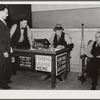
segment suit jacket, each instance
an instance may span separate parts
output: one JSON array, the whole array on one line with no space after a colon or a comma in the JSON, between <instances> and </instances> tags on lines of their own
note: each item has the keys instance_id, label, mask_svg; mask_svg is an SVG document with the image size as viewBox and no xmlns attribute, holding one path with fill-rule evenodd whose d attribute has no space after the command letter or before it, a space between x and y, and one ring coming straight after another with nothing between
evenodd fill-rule
<instances>
[{"instance_id":1,"label":"suit jacket","mask_svg":"<svg viewBox=\"0 0 100 100\"><path fill-rule=\"evenodd\" d=\"M10 32L7 26L0 20L0 51L1 53L8 52L9 54L10 50Z\"/></svg>"}]
</instances>

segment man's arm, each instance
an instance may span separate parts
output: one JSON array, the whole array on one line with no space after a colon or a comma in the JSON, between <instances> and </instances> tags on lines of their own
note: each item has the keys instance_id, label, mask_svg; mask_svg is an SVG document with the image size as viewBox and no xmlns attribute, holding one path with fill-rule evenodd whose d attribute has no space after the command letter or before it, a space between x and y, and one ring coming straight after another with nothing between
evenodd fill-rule
<instances>
[{"instance_id":1,"label":"man's arm","mask_svg":"<svg viewBox=\"0 0 100 100\"><path fill-rule=\"evenodd\" d=\"M72 39L67 32L66 34L65 32L65 42L66 40L67 44L71 44L72 43Z\"/></svg>"},{"instance_id":2,"label":"man's arm","mask_svg":"<svg viewBox=\"0 0 100 100\"><path fill-rule=\"evenodd\" d=\"M3 32L2 34L3 30L2 25L0 25L0 48L4 54L5 51L6 53L6 51L3 46L3 37L2 36Z\"/></svg>"},{"instance_id":3,"label":"man's arm","mask_svg":"<svg viewBox=\"0 0 100 100\"><path fill-rule=\"evenodd\" d=\"M65 41L67 42L67 46L65 46L69 49L67 50L70 51L73 49L74 45L72 41L72 39L67 32L66 34L65 32Z\"/></svg>"},{"instance_id":4,"label":"man's arm","mask_svg":"<svg viewBox=\"0 0 100 100\"><path fill-rule=\"evenodd\" d=\"M11 27L10 32L10 38L12 38L13 34L14 34L17 27L17 24L15 24Z\"/></svg>"},{"instance_id":5,"label":"man's arm","mask_svg":"<svg viewBox=\"0 0 100 100\"><path fill-rule=\"evenodd\" d=\"M50 38L50 46L54 45L53 44L54 37L55 33L53 33Z\"/></svg>"},{"instance_id":6,"label":"man's arm","mask_svg":"<svg viewBox=\"0 0 100 100\"><path fill-rule=\"evenodd\" d=\"M3 54L5 58L8 58L9 55L5 48L4 49L3 42L3 37L2 36L4 35L1 35L5 33L3 33L4 31L4 27L3 29L2 25L0 25L0 49L1 49Z\"/></svg>"},{"instance_id":7,"label":"man's arm","mask_svg":"<svg viewBox=\"0 0 100 100\"><path fill-rule=\"evenodd\" d=\"M94 42L95 41L91 42L89 43L91 44L88 44L84 52L85 55L91 58L94 56L91 54L92 47Z\"/></svg>"},{"instance_id":8,"label":"man's arm","mask_svg":"<svg viewBox=\"0 0 100 100\"><path fill-rule=\"evenodd\" d=\"M27 34L29 42L31 43L32 37L32 33L28 25L27 26Z\"/></svg>"}]
</instances>

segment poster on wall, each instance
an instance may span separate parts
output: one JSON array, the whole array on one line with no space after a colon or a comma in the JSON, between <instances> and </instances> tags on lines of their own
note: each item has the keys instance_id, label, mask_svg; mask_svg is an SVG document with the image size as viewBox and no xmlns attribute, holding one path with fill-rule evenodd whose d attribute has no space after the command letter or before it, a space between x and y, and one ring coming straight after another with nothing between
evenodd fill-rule
<instances>
[{"instance_id":1,"label":"poster on wall","mask_svg":"<svg viewBox=\"0 0 100 100\"><path fill-rule=\"evenodd\" d=\"M67 66L67 53L63 53L56 56L56 75L58 75L65 71Z\"/></svg>"},{"instance_id":2,"label":"poster on wall","mask_svg":"<svg viewBox=\"0 0 100 100\"><path fill-rule=\"evenodd\" d=\"M52 64L51 60L51 56L37 55L35 55L36 65L35 64L36 70L40 71L51 72L51 64Z\"/></svg>"}]
</instances>

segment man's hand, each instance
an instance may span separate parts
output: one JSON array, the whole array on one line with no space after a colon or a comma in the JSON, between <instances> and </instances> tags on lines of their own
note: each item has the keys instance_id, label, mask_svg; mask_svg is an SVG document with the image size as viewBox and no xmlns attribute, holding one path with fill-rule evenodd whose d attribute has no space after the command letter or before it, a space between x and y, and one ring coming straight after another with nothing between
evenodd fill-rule
<instances>
[{"instance_id":1,"label":"man's hand","mask_svg":"<svg viewBox=\"0 0 100 100\"><path fill-rule=\"evenodd\" d=\"M3 57L8 58L9 56L8 52L6 52L2 54L5 56Z\"/></svg>"},{"instance_id":2,"label":"man's hand","mask_svg":"<svg viewBox=\"0 0 100 100\"><path fill-rule=\"evenodd\" d=\"M100 56L97 56L95 57L100 58Z\"/></svg>"},{"instance_id":3,"label":"man's hand","mask_svg":"<svg viewBox=\"0 0 100 100\"><path fill-rule=\"evenodd\" d=\"M10 53L13 53L13 50L11 46L10 49Z\"/></svg>"},{"instance_id":4,"label":"man's hand","mask_svg":"<svg viewBox=\"0 0 100 100\"><path fill-rule=\"evenodd\" d=\"M63 49L64 47L65 46L59 45L58 44L57 49Z\"/></svg>"}]
</instances>

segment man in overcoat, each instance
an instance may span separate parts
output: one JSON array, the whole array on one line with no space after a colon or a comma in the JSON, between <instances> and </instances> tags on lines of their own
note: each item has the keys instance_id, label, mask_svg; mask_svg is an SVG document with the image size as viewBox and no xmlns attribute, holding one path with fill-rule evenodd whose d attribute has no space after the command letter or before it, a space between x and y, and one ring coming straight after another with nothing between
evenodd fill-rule
<instances>
[{"instance_id":1,"label":"man in overcoat","mask_svg":"<svg viewBox=\"0 0 100 100\"><path fill-rule=\"evenodd\" d=\"M12 87L8 86L9 81L10 81L11 74L11 70L10 61L11 63L10 54L10 32L7 26L6 21L5 21L8 15L8 10L6 6L4 5L0 5L0 88L6 89L10 89Z\"/></svg>"}]
</instances>

